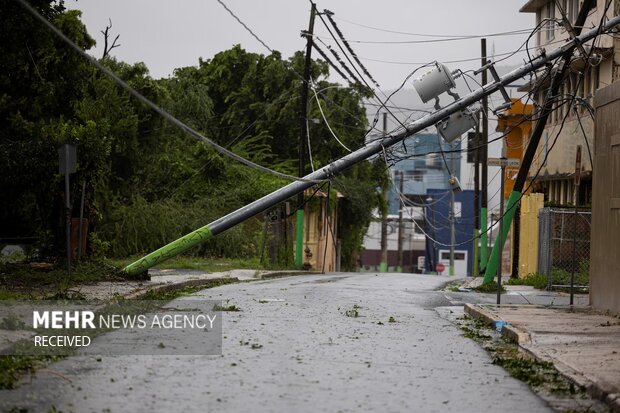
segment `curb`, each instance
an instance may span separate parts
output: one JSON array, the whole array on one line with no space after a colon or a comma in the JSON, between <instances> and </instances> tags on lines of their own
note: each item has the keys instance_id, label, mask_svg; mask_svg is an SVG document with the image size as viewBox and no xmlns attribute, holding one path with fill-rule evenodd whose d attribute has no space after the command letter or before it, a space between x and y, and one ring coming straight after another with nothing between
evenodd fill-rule
<instances>
[{"instance_id":1,"label":"curb","mask_svg":"<svg viewBox=\"0 0 620 413\"><path fill-rule=\"evenodd\" d=\"M607 392L596 382L590 379L584 374L567 365L561 361L553 358L546 354L535 352L531 346L531 337L528 332L512 325L507 324L502 327L501 334L505 337L516 343L519 347L538 360L552 363L558 372L568 380L581 387L592 397L606 403L613 412L620 413L620 394ZM464 312L468 315L477 320L482 320L486 325L495 326L497 322L505 322L490 308L486 309L479 305L466 303L464 306Z\"/></svg>"},{"instance_id":2,"label":"curb","mask_svg":"<svg viewBox=\"0 0 620 413\"><path fill-rule=\"evenodd\" d=\"M263 274L257 273L255 279L246 280L242 280L236 277L223 277L189 280L177 283L165 284L150 286L124 295L124 298L129 299L140 299L150 292L169 292L179 290L190 287L195 287L208 286L215 281L223 279L232 281L233 283L250 282L288 277L293 276L312 275L321 274L317 272L293 271L276 271L272 272L267 272Z\"/></svg>"},{"instance_id":3,"label":"curb","mask_svg":"<svg viewBox=\"0 0 620 413\"><path fill-rule=\"evenodd\" d=\"M237 278L221 277L220 278L202 279L190 280L178 283L157 285L132 292L123 296L125 299L140 299L152 292L170 292L184 289L190 287L198 287L207 286L212 283L222 279L229 280L233 283L240 282L242 281Z\"/></svg>"},{"instance_id":4,"label":"curb","mask_svg":"<svg viewBox=\"0 0 620 413\"><path fill-rule=\"evenodd\" d=\"M259 273L257 276L257 280L265 280L281 278L296 276L309 275L317 275L323 273L317 272L295 271L277 271L273 272L269 272L262 274Z\"/></svg>"},{"instance_id":5,"label":"curb","mask_svg":"<svg viewBox=\"0 0 620 413\"><path fill-rule=\"evenodd\" d=\"M491 313L490 309L488 310L489 314L479 306L467 303L464 307L465 313L475 319L484 321L487 325L495 326L497 322L505 322L496 314ZM528 332L510 324L504 324L501 330L501 334L505 337L518 344L518 345L529 344L531 343L531 337Z\"/></svg>"}]
</instances>

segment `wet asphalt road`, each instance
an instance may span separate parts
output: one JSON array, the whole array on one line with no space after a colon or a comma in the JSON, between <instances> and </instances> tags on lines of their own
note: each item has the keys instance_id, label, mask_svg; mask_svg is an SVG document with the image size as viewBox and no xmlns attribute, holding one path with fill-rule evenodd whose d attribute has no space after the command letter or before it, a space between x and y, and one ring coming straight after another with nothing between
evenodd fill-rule
<instances>
[{"instance_id":1,"label":"wet asphalt road","mask_svg":"<svg viewBox=\"0 0 620 413\"><path fill-rule=\"evenodd\" d=\"M193 298L223 300L228 305L237 305L243 311L223 313L223 354L216 356L141 356L75 357L55 363L16 390L0 392L0 405L5 412L17 407L27 408L29 412L46 412L53 406L64 412L175 412L179 411L222 412L359 412L369 411L392 412L543 412L552 411L526 385L512 378L501 368L493 365L487 353L475 342L464 337L458 327L439 314L450 312L441 307L459 304L460 295L433 291L452 278L409 274L356 274L348 273L297 277L224 286L199 292ZM462 310L462 306L453 308L455 314Z\"/></svg>"}]
</instances>

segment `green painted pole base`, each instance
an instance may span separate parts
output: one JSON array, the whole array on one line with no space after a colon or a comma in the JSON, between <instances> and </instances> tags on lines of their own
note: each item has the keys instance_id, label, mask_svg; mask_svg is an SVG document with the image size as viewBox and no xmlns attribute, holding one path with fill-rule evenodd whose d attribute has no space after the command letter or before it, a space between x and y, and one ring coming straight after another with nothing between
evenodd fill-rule
<instances>
[{"instance_id":1,"label":"green painted pole base","mask_svg":"<svg viewBox=\"0 0 620 413\"><path fill-rule=\"evenodd\" d=\"M474 275L478 275L485 270L487 264L488 258L488 235L487 231L488 219L488 213L487 208L481 208L480 219L480 233L482 234L480 237L480 272Z\"/></svg>"},{"instance_id":2,"label":"green painted pole base","mask_svg":"<svg viewBox=\"0 0 620 413\"><path fill-rule=\"evenodd\" d=\"M303 241L304 213L303 209L298 209L296 215L296 241L295 262L295 266L299 268L303 267Z\"/></svg>"},{"instance_id":3,"label":"green painted pole base","mask_svg":"<svg viewBox=\"0 0 620 413\"><path fill-rule=\"evenodd\" d=\"M520 192L513 191L510 195L504 216L502 220L502 232L495 242L491 254L488 264L486 267L483 283L484 284L491 282L496 275L500 260L502 251L511 225L516 211L516 203L520 201L521 194Z\"/></svg>"},{"instance_id":4,"label":"green painted pole base","mask_svg":"<svg viewBox=\"0 0 620 413\"><path fill-rule=\"evenodd\" d=\"M379 272L383 273L388 272L388 266L387 262L382 262L380 263Z\"/></svg>"},{"instance_id":5,"label":"green painted pole base","mask_svg":"<svg viewBox=\"0 0 620 413\"><path fill-rule=\"evenodd\" d=\"M399 266L396 267L396 272L398 273L402 273L402 268Z\"/></svg>"},{"instance_id":6,"label":"green painted pole base","mask_svg":"<svg viewBox=\"0 0 620 413\"><path fill-rule=\"evenodd\" d=\"M213 234L208 226L204 226L168 244L127 266L122 270L129 275L137 275L143 273L152 267L168 259L180 254L197 245L211 238Z\"/></svg>"}]
</instances>

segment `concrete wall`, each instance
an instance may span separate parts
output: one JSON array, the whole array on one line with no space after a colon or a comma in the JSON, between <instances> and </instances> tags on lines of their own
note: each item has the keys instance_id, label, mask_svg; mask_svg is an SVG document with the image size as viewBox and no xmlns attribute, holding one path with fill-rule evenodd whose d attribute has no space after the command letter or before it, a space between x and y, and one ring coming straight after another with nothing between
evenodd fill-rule
<instances>
[{"instance_id":1,"label":"concrete wall","mask_svg":"<svg viewBox=\"0 0 620 413\"><path fill-rule=\"evenodd\" d=\"M614 313L620 315L620 234L620 123L618 119L620 112L620 80L611 85L598 91L595 96L594 102L596 110L595 127L595 147L593 183L590 277L590 304L597 309Z\"/></svg>"}]
</instances>

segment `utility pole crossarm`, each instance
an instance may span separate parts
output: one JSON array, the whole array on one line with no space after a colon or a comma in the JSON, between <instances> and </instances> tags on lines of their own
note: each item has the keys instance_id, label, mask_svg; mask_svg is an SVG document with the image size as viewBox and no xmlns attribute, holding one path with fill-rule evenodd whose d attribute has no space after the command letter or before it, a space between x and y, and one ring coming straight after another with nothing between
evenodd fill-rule
<instances>
[{"instance_id":1,"label":"utility pole crossarm","mask_svg":"<svg viewBox=\"0 0 620 413\"><path fill-rule=\"evenodd\" d=\"M221 218L166 245L126 267L124 271L129 274L140 274L155 265L181 253L206 240L262 212L272 206L286 200L312 186L314 182L331 178L355 164L381 152L386 148L395 145L410 136L469 106L484 97L542 67L548 62L554 60L573 48L579 43L587 42L601 33L620 24L620 16L616 16L608 21L602 28L598 27L568 42L563 46L533 60L525 65L510 72L497 81L487 84L473 92L437 111L409 124L399 132L368 144L357 150L306 176L304 180L295 181Z\"/></svg>"}]
</instances>

